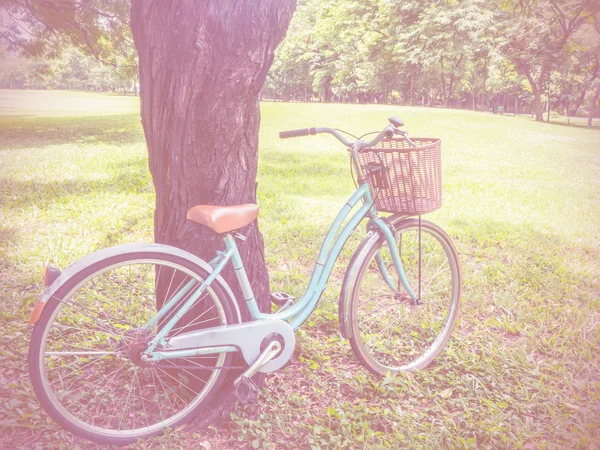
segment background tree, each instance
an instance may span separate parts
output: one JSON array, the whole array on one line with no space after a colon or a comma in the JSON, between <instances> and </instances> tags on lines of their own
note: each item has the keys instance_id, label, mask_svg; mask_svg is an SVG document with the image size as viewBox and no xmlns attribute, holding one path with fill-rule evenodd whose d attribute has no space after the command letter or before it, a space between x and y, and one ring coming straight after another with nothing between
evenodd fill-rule
<instances>
[{"instance_id":1,"label":"background tree","mask_svg":"<svg viewBox=\"0 0 600 450\"><path fill-rule=\"evenodd\" d=\"M399 2L382 0L346 1L338 0L302 0L292 22L288 36L282 45L268 79L265 94L285 90L285 99L302 100L311 97L324 101L400 103L404 104L439 105L487 110L502 105L517 112L536 112L540 119L550 79L552 105L564 112L566 98L571 98L571 113L581 105L589 105L592 84L595 79L593 58L600 53L591 44L600 33L599 3L582 0L524 0L516 2L471 0L452 1L410 0ZM567 72L571 84L564 82ZM585 31L586 38L577 37Z\"/></svg>"},{"instance_id":2,"label":"background tree","mask_svg":"<svg viewBox=\"0 0 600 450\"><path fill-rule=\"evenodd\" d=\"M126 92L136 83L138 70L136 53L129 25L130 0L95 0L60 2L54 2L43 0L4 0L0 5L0 40L11 54L16 54L52 65L52 60L63 60L77 54L81 60L80 65L87 75L81 73L73 78L80 80L85 76L89 77L92 68L100 64L112 68L113 87L115 83ZM46 73L47 87L77 88L86 89L85 83L68 84L63 80L59 82L50 73ZM96 64L87 59L85 55L91 55ZM70 61L73 66L78 61Z\"/></svg>"},{"instance_id":3,"label":"background tree","mask_svg":"<svg viewBox=\"0 0 600 450\"><path fill-rule=\"evenodd\" d=\"M592 5L590 10L586 2L573 2L566 0L544 0L530 6L528 14L518 19L516 11L512 16L512 24L508 17L505 22L510 24L506 29L507 40L502 50L515 65L518 71L526 77L532 89L534 112L536 121L542 121L542 94L550 79L550 74L560 66L566 64L568 57L565 47L573 34L584 24L592 20L600 8Z\"/></svg>"}]
</instances>

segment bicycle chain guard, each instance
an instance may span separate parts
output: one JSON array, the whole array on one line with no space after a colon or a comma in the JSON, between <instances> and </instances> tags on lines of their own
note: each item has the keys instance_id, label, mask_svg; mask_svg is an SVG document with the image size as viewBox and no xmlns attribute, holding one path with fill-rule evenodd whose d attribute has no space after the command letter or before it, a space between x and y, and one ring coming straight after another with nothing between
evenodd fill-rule
<instances>
[{"instance_id":1,"label":"bicycle chain guard","mask_svg":"<svg viewBox=\"0 0 600 450\"><path fill-rule=\"evenodd\" d=\"M164 350L159 352L166 356L171 351L187 350L197 348L234 346L240 349L246 362L250 365L254 363L261 353L261 345L265 339L280 335L282 339L282 350L277 356L262 366L259 371L264 373L273 372L284 366L292 356L295 345L295 334L293 329L288 323L278 319L268 318L240 324L236 324L189 332L167 339L167 345Z\"/></svg>"}]
</instances>

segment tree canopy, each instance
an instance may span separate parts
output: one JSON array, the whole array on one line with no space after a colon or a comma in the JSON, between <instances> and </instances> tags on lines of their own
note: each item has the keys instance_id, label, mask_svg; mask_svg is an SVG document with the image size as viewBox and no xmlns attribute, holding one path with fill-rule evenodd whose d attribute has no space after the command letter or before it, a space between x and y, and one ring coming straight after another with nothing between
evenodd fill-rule
<instances>
[{"instance_id":1,"label":"tree canopy","mask_svg":"<svg viewBox=\"0 0 600 450\"><path fill-rule=\"evenodd\" d=\"M285 41L278 49L262 94L263 98L300 101L376 102L455 107L497 111L498 106L515 113L533 113L539 121L549 108L570 116L593 110L595 90L600 78L600 3L593 0L386 0L300 0ZM129 25L130 0L95 0L60 2L41 0L4 0L0 17L0 39L8 53L0 73L0 87L78 88L101 90L131 89L137 83L138 63ZM66 74L70 59L78 52L86 54L87 77ZM17 60L13 52L17 49L30 58ZM50 57L62 59L61 65L51 61Z\"/></svg>"},{"instance_id":2,"label":"tree canopy","mask_svg":"<svg viewBox=\"0 0 600 450\"><path fill-rule=\"evenodd\" d=\"M0 68L0 87L11 88L63 88L107 91L135 89L138 72L137 54L133 41L129 24L130 1L126 0L94 0L58 2L43 0L4 0L0 6L0 42L3 46L0 58L5 60L4 67Z\"/></svg>"},{"instance_id":3,"label":"tree canopy","mask_svg":"<svg viewBox=\"0 0 600 450\"><path fill-rule=\"evenodd\" d=\"M299 4L286 39L279 49L264 92L265 97L284 100L306 100L397 103L460 107L485 110L501 105L522 112L532 112L541 121L542 103L550 101L554 107L573 115L592 91L598 70L600 27L600 3L584 0L493 1L471 0L413 0L398 2L387 0L302 0ZM544 96L550 86L550 97ZM506 104L510 98L515 104Z\"/></svg>"}]
</instances>

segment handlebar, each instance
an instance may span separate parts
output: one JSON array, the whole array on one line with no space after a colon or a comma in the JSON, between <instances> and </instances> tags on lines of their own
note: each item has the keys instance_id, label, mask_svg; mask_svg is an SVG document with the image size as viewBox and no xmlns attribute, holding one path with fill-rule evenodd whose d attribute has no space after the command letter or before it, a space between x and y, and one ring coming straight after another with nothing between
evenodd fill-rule
<instances>
[{"instance_id":1,"label":"handlebar","mask_svg":"<svg viewBox=\"0 0 600 450\"><path fill-rule=\"evenodd\" d=\"M284 131L279 133L279 137L282 139L305 136L314 135L318 133L328 133L333 135L341 142L348 147L352 146L353 143L347 140L341 133L334 129L327 127L314 127L310 128Z\"/></svg>"},{"instance_id":2,"label":"handlebar","mask_svg":"<svg viewBox=\"0 0 600 450\"><path fill-rule=\"evenodd\" d=\"M408 133L404 131L398 130L396 130L396 133L402 135L412 147L416 147L418 145L408 137Z\"/></svg>"},{"instance_id":3,"label":"handlebar","mask_svg":"<svg viewBox=\"0 0 600 450\"><path fill-rule=\"evenodd\" d=\"M279 137L283 139L288 138L298 137L318 134L319 133L326 133L331 134L339 140L342 144L359 152L363 149L373 147L383 140L385 138L391 138L396 134L402 135L409 143L412 147L416 147L417 144L410 140L407 132L397 129L405 123L402 120L395 117L389 119L390 123L371 141L363 141L359 139L353 143L347 139L337 130L327 127L317 127L302 129L283 131L279 133Z\"/></svg>"},{"instance_id":4,"label":"handlebar","mask_svg":"<svg viewBox=\"0 0 600 450\"><path fill-rule=\"evenodd\" d=\"M316 134L316 129L314 128L308 128L306 129L300 129L294 130L282 131L279 135L281 139L297 137L312 135Z\"/></svg>"}]
</instances>

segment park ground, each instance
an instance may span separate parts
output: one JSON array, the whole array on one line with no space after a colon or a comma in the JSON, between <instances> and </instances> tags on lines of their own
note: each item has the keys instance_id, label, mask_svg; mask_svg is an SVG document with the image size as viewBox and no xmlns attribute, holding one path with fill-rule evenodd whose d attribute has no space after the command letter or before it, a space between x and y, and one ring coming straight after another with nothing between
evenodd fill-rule
<instances>
[{"instance_id":1,"label":"park ground","mask_svg":"<svg viewBox=\"0 0 600 450\"><path fill-rule=\"evenodd\" d=\"M427 370L378 379L361 367L337 329L337 298L343 273L361 235L353 236L337 265L320 306L298 333L298 345L290 366L268 377L258 405L238 407L227 422L207 430L183 429L137 444L133 448L520 448L531 449L598 448L600 433L600 129L535 122L528 118L455 110L366 105L262 103L258 184L259 218L273 290L302 294L327 226L353 189L346 152L334 139L319 137L282 141L276 138L280 130L326 125L358 133L382 129L389 115L401 116L412 136L440 137L443 141L444 205L428 217L450 233L461 255L464 281L461 317L447 347ZM93 250L121 243L152 240L153 189L139 116L139 98L97 94L0 90L0 409L0 448L99 448L62 430L41 410L31 388L25 365L30 328L25 322L43 288L40 275L48 262L63 268Z\"/></svg>"}]
</instances>

